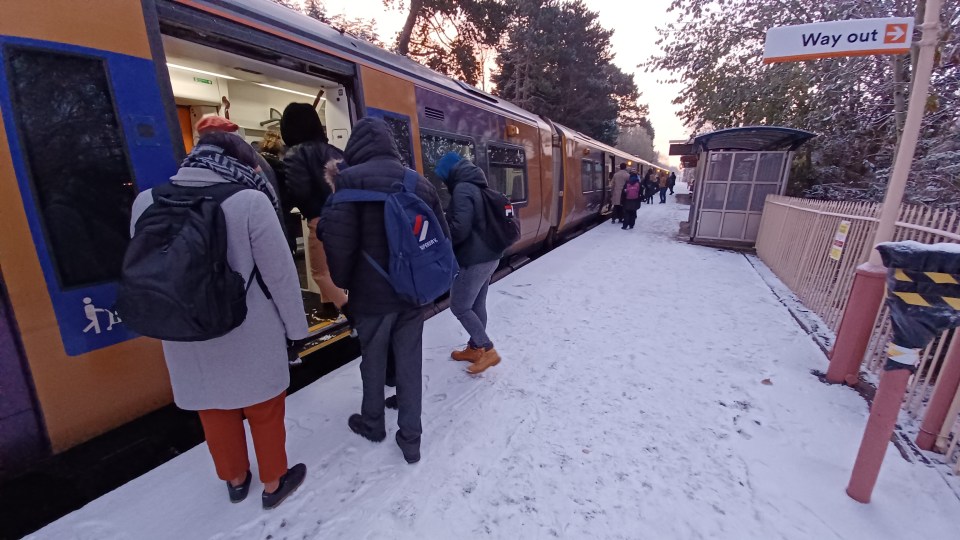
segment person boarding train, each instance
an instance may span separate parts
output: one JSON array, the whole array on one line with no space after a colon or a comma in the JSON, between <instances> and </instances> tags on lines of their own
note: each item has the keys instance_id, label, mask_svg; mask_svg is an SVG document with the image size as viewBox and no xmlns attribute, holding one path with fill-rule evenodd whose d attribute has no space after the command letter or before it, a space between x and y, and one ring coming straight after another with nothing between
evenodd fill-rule
<instances>
[{"instance_id":1,"label":"person boarding train","mask_svg":"<svg viewBox=\"0 0 960 540\"><path fill-rule=\"evenodd\" d=\"M236 134L220 132L202 136L170 183L141 192L133 204L130 247L125 256L117 307L126 324L139 333L161 339L175 402L179 408L198 412L217 475L226 483L230 501L235 503L246 499L252 480L243 420L249 421L260 477L264 487L261 499L264 510L276 507L304 481L307 468L301 463L288 468L284 419L286 391L290 381L287 359L287 341L306 339L308 332L297 271L277 215L280 205L274 190L257 170L252 148Z\"/></svg>"}]
</instances>

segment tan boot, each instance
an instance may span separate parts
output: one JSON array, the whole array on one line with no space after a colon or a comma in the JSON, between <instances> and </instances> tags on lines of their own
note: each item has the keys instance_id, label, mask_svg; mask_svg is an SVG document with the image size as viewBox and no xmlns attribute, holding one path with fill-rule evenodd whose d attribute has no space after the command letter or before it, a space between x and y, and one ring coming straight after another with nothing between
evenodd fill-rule
<instances>
[{"instance_id":1,"label":"tan boot","mask_svg":"<svg viewBox=\"0 0 960 540\"><path fill-rule=\"evenodd\" d=\"M479 359L466 368L470 374L479 374L489 368L499 364L501 359L494 347L487 350L482 350L482 353Z\"/></svg>"},{"instance_id":2,"label":"tan boot","mask_svg":"<svg viewBox=\"0 0 960 540\"><path fill-rule=\"evenodd\" d=\"M482 355L484 351L482 348L475 348L469 344L462 350L458 350L451 353L451 358L458 361L476 362Z\"/></svg>"}]
</instances>

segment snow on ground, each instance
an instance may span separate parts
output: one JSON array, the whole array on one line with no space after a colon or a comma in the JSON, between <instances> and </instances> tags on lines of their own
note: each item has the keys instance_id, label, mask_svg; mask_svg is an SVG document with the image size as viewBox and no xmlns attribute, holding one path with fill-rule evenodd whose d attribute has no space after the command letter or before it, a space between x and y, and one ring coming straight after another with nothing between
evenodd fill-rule
<instances>
[{"instance_id":1,"label":"snow on ground","mask_svg":"<svg viewBox=\"0 0 960 540\"><path fill-rule=\"evenodd\" d=\"M493 285L490 296L491 332L505 361L477 379L447 355L467 337L448 311L427 322L425 334L423 461L407 466L393 440L395 412L388 411L388 440L377 445L349 432L346 417L359 409L360 377L355 361L288 399L288 446L291 459L309 466L308 480L295 495L273 512L261 511L256 481L246 502L231 506L203 445L137 479L38 532L34 538L312 539L591 538L851 539L954 538L960 527L960 502L934 470L905 462L891 447L871 505L856 504L843 493L867 415L866 403L850 389L822 385L809 371L824 368L827 361L741 254L677 242L676 230L687 209L671 204L642 207L635 231L606 223Z\"/></svg>"}]
</instances>

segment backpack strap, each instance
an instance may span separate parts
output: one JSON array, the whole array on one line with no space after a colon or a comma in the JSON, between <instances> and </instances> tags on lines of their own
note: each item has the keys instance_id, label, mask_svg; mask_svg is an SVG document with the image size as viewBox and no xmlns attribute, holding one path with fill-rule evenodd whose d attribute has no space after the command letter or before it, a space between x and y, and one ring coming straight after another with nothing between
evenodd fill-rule
<instances>
[{"instance_id":1,"label":"backpack strap","mask_svg":"<svg viewBox=\"0 0 960 540\"><path fill-rule=\"evenodd\" d=\"M403 187L407 192L415 194L417 185L419 181L419 174L415 171L409 168L405 168L403 180Z\"/></svg>"},{"instance_id":2,"label":"backpack strap","mask_svg":"<svg viewBox=\"0 0 960 540\"><path fill-rule=\"evenodd\" d=\"M168 199L176 197L195 197L197 198L208 197L221 204L228 198L237 193L246 189L253 189L244 185L232 182L218 183L203 187L192 187L176 185L171 182L167 182L153 188L151 192L154 202L159 202L160 198Z\"/></svg>"},{"instance_id":3,"label":"backpack strap","mask_svg":"<svg viewBox=\"0 0 960 540\"><path fill-rule=\"evenodd\" d=\"M252 272L250 277L247 281L245 292L248 292L252 285L255 280L261 289L268 300L272 300L272 295L269 290L266 284L258 267L255 265Z\"/></svg>"}]
</instances>

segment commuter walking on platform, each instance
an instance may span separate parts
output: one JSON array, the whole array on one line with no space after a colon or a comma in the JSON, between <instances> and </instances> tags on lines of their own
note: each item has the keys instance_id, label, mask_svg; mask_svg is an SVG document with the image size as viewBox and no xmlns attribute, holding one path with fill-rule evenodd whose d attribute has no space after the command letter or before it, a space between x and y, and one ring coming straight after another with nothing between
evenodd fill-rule
<instances>
[{"instance_id":1,"label":"commuter walking on platform","mask_svg":"<svg viewBox=\"0 0 960 540\"><path fill-rule=\"evenodd\" d=\"M454 249L460 269L450 292L450 309L471 337L463 350L454 351L451 355L454 360L472 362L466 369L470 374L479 374L500 362L500 357L486 332L487 319L486 300L490 280L504 252L492 248L486 235L489 228L495 226L486 219L486 202L483 192L489 186L482 170L453 151L442 157L437 163L435 173L443 180L452 196L447 213Z\"/></svg>"},{"instance_id":2,"label":"commuter walking on platform","mask_svg":"<svg viewBox=\"0 0 960 540\"><path fill-rule=\"evenodd\" d=\"M666 197L668 186L668 181L667 176L664 172L660 172L657 177L658 181L659 194L660 198L660 204L666 204Z\"/></svg>"},{"instance_id":3,"label":"commuter walking on platform","mask_svg":"<svg viewBox=\"0 0 960 540\"><path fill-rule=\"evenodd\" d=\"M343 154L329 143L324 128L314 106L304 103L290 103L283 112L280 123L281 136L289 148L284 158L287 189L292 200L308 223L309 236L306 240L309 254L312 278L320 290L321 300L326 303L332 303L340 311L347 300L347 294L335 285L331 277L323 246L317 234L317 227L321 213L327 199L332 193L332 187L325 181L325 167L330 160L343 160Z\"/></svg>"},{"instance_id":4,"label":"commuter walking on platform","mask_svg":"<svg viewBox=\"0 0 960 540\"><path fill-rule=\"evenodd\" d=\"M623 222L624 219L621 198L623 188L629 178L630 174L627 170L627 163L621 163L617 172L613 176L611 183L612 221L612 223Z\"/></svg>"},{"instance_id":5,"label":"commuter walking on platform","mask_svg":"<svg viewBox=\"0 0 960 540\"><path fill-rule=\"evenodd\" d=\"M249 164L244 141L233 134L219 134L235 138L239 144L210 145L211 136L202 137L170 182L139 194L132 209L132 239L125 258L117 308L127 325L144 335L161 338L176 404L182 409L198 411L218 477L226 482L230 502L240 502L246 498L252 481L243 420L249 420L263 490L262 505L266 510L277 506L303 482L307 468L301 463L288 468L284 419L286 390L289 385L287 341L305 339L308 333L297 271L276 214L280 202L266 180Z\"/></svg>"},{"instance_id":6,"label":"commuter walking on platform","mask_svg":"<svg viewBox=\"0 0 960 540\"><path fill-rule=\"evenodd\" d=\"M623 207L624 217L622 229L633 229L635 225L637 216L637 211L641 205L642 191L642 187L639 176L635 173L631 173L627 182L622 190L621 199Z\"/></svg>"},{"instance_id":7,"label":"commuter walking on platform","mask_svg":"<svg viewBox=\"0 0 960 540\"><path fill-rule=\"evenodd\" d=\"M642 199L648 204L652 204L653 195L655 194L658 188L657 184L653 178L653 169L648 169L642 181Z\"/></svg>"},{"instance_id":8,"label":"commuter walking on platform","mask_svg":"<svg viewBox=\"0 0 960 540\"><path fill-rule=\"evenodd\" d=\"M363 385L361 413L350 416L348 424L352 431L374 442L380 442L386 437L384 407L384 386L386 381L388 352L391 348L395 358L399 429L395 439L408 464L420 460L422 382L421 378L423 315L421 308L400 296L382 270L389 267L390 253L388 235L403 232L386 230L385 210L383 202L346 202L327 206L321 218L322 235L334 283L350 292L349 302L344 309L352 321L361 345L362 359L360 367ZM345 150L347 168L341 171L336 180L337 193L343 190L362 190L367 192L394 193L411 173L416 180L414 193L430 207L439 224L424 224L424 234L437 225L449 237L437 191L429 181L404 168L396 144L386 123L380 119L367 117L355 125Z\"/></svg>"},{"instance_id":9,"label":"commuter walking on platform","mask_svg":"<svg viewBox=\"0 0 960 540\"><path fill-rule=\"evenodd\" d=\"M676 183L677 177L675 173L676 172L671 172L668 178L668 184L669 192L672 196L674 194L674 190Z\"/></svg>"}]
</instances>

